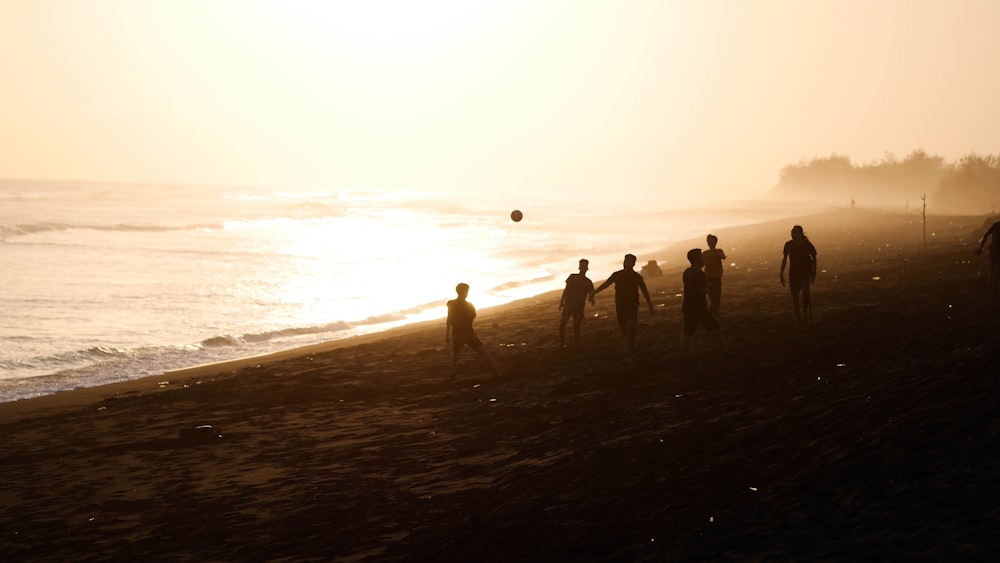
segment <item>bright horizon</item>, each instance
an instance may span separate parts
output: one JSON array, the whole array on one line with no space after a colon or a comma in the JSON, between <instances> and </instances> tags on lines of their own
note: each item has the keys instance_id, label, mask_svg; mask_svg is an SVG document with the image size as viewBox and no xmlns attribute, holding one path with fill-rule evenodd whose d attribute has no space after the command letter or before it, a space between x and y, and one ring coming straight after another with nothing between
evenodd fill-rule
<instances>
[{"instance_id":1,"label":"bright horizon","mask_svg":"<svg viewBox=\"0 0 1000 563\"><path fill-rule=\"evenodd\" d=\"M539 195L574 203L632 201L635 205L661 207L755 196L775 185L782 166L837 152L863 162L922 149L950 160L971 152L1000 154L1000 79L990 69L1000 43L992 29L1000 19L1000 4L987 0L953 2L890 0L872 3L855 1L555 2L310 2L304 1L8 0L0 4L0 177L120 182L215 184L291 188L433 191L469 198L504 194L523 202Z\"/></svg>"}]
</instances>

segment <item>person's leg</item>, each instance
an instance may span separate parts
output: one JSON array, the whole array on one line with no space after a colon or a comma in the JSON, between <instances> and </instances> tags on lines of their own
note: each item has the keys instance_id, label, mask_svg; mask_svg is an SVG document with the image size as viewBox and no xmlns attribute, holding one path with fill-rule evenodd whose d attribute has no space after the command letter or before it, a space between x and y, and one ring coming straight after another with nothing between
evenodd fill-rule
<instances>
[{"instance_id":1,"label":"person's leg","mask_svg":"<svg viewBox=\"0 0 1000 563\"><path fill-rule=\"evenodd\" d=\"M694 333L697 323L697 319L688 314L684 314L681 341L681 353L683 359L687 359L689 354L690 344L690 338Z\"/></svg>"},{"instance_id":2,"label":"person's leg","mask_svg":"<svg viewBox=\"0 0 1000 563\"><path fill-rule=\"evenodd\" d=\"M630 335L630 315L629 308L617 302L616 309L617 321L622 334L625 340L626 348L627 350L631 350L629 333Z\"/></svg>"},{"instance_id":3,"label":"person's leg","mask_svg":"<svg viewBox=\"0 0 1000 563\"><path fill-rule=\"evenodd\" d=\"M565 343L565 331L568 318L565 314L561 316L559 327L559 335L560 339L561 347L565 348L566 344Z\"/></svg>"},{"instance_id":4,"label":"person's leg","mask_svg":"<svg viewBox=\"0 0 1000 563\"><path fill-rule=\"evenodd\" d=\"M491 372L495 376L500 376L499 372L492 358L486 351L484 346L481 345L475 348L476 352L486 361Z\"/></svg>"},{"instance_id":5,"label":"person's leg","mask_svg":"<svg viewBox=\"0 0 1000 563\"><path fill-rule=\"evenodd\" d=\"M573 320L573 328L574 332L573 336L574 344L574 349L578 349L580 345L581 334L582 316L575 316Z\"/></svg>"},{"instance_id":6,"label":"person's leg","mask_svg":"<svg viewBox=\"0 0 1000 563\"><path fill-rule=\"evenodd\" d=\"M706 281L706 285L708 290L709 304L709 311L717 318L719 317L721 294L721 279L709 278Z\"/></svg>"},{"instance_id":7,"label":"person's leg","mask_svg":"<svg viewBox=\"0 0 1000 563\"><path fill-rule=\"evenodd\" d=\"M709 312L706 311L701 319L701 323L707 330L716 339L719 349L722 354L728 354L728 348L722 333L721 326L717 318Z\"/></svg>"},{"instance_id":8,"label":"person's leg","mask_svg":"<svg viewBox=\"0 0 1000 563\"><path fill-rule=\"evenodd\" d=\"M796 322L800 321L799 291L799 289L795 285L795 281L792 281L791 296L792 296L793 310Z\"/></svg>"},{"instance_id":9,"label":"person's leg","mask_svg":"<svg viewBox=\"0 0 1000 563\"><path fill-rule=\"evenodd\" d=\"M803 320L812 323L812 311L810 291L810 286L808 281L804 281L802 289L803 305Z\"/></svg>"},{"instance_id":10,"label":"person's leg","mask_svg":"<svg viewBox=\"0 0 1000 563\"><path fill-rule=\"evenodd\" d=\"M724 355L729 355L729 350L722 332L721 328L710 331L710 332L715 335L720 352Z\"/></svg>"},{"instance_id":11,"label":"person's leg","mask_svg":"<svg viewBox=\"0 0 1000 563\"><path fill-rule=\"evenodd\" d=\"M637 331L637 326L638 324L637 319L630 319L628 322L626 337L626 343L627 351L632 352L636 351L635 342Z\"/></svg>"}]
</instances>

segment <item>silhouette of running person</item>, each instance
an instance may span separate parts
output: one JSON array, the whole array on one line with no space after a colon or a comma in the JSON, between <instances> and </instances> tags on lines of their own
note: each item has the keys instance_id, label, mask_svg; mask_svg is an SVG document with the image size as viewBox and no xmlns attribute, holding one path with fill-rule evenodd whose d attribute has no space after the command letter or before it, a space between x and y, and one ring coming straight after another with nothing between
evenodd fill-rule
<instances>
[{"instance_id":1,"label":"silhouette of running person","mask_svg":"<svg viewBox=\"0 0 1000 563\"><path fill-rule=\"evenodd\" d=\"M812 321L812 309L810 291L810 284L815 282L817 267L817 252L814 246L806 236L801 226L795 225L791 230L791 239L784 244L783 257L780 268L779 279L782 286L787 285L784 274L787 263L789 267L789 282L796 322L803 320ZM803 313L800 317L799 293L802 292L802 301Z\"/></svg>"},{"instance_id":2,"label":"silhouette of running person","mask_svg":"<svg viewBox=\"0 0 1000 563\"><path fill-rule=\"evenodd\" d=\"M975 253L977 255L981 254L987 238L991 238L991 242L988 250L988 257L990 265L989 283L991 298L995 301L1000 295L1000 221L996 221L986 232L981 239L980 244Z\"/></svg>"},{"instance_id":3,"label":"silhouette of running person","mask_svg":"<svg viewBox=\"0 0 1000 563\"><path fill-rule=\"evenodd\" d=\"M702 249L690 249L686 255L691 266L684 271L682 276L684 289L682 306L683 320L683 326L681 342L682 356L687 359L690 346L690 339L694 334L699 324L715 335L722 353L728 353L727 349L718 320L708 309L706 298L708 290L706 282L707 276L702 269L705 265Z\"/></svg>"},{"instance_id":4,"label":"silhouette of running person","mask_svg":"<svg viewBox=\"0 0 1000 563\"><path fill-rule=\"evenodd\" d=\"M450 347L452 378L457 374L457 356L463 347L467 345L479 354L487 363L490 370L496 377L500 375L492 359L486 351L481 341L472 326L476 315L475 307L466 300L470 288L468 284L460 283L456 287L457 298L447 302L446 342Z\"/></svg>"},{"instance_id":5,"label":"silhouette of running person","mask_svg":"<svg viewBox=\"0 0 1000 563\"><path fill-rule=\"evenodd\" d=\"M573 317L573 337L574 349L578 349L585 306L588 297L591 304L595 304L594 295L594 286L592 281L585 276L589 268L589 261L585 259L579 259L579 273L571 274L566 280L566 284L560 300L559 308L562 312L559 327L560 345L565 348L565 331L568 320Z\"/></svg>"},{"instance_id":6,"label":"silhouette of running person","mask_svg":"<svg viewBox=\"0 0 1000 563\"><path fill-rule=\"evenodd\" d=\"M623 269L615 272L594 291L595 295L614 283L615 287L615 297L617 322L626 341L626 350L631 353L636 351L635 342L638 324L639 292L643 295L648 305L650 313L654 315L654 311L645 282L640 274L634 271L637 257L632 254L626 254L623 263Z\"/></svg>"},{"instance_id":7,"label":"silhouette of running person","mask_svg":"<svg viewBox=\"0 0 1000 563\"><path fill-rule=\"evenodd\" d=\"M716 247L718 239L715 235L709 234L706 239L709 249L703 252L704 271L710 304L708 309L716 319L720 318L720 307L722 286L723 266L723 262L727 257L725 253L722 249Z\"/></svg>"}]
</instances>

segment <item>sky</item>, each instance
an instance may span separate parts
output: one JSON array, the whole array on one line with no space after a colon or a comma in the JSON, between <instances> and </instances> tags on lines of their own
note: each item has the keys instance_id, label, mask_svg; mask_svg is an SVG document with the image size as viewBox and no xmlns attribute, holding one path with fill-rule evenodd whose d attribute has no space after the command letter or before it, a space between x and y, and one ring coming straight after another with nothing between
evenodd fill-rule
<instances>
[{"instance_id":1,"label":"sky","mask_svg":"<svg viewBox=\"0 0 1000 563\"><path fill-rule=\"evenodd\" d=\"M921 149L952 161L970 152L1000 155L1000 73L995 72L1000 43L1000 2L993 0L887 0L505 1L99 0L0 0L0 177L135 182L219 184L295 188L435 191L461 198L503 194L514 198L547 197L579 201L630 201L659 206L760 193L776 184L782 166L835 152L864 163Z\"/></svg>"}]
</instances>

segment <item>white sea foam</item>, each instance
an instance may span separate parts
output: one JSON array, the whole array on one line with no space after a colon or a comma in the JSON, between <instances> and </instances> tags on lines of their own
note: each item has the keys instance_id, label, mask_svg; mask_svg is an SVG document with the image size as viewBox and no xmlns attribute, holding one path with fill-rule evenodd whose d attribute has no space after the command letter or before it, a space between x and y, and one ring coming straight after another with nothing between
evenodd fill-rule
<instances>
[{"instance_id":1,"label":"white sea foam","mask_svg":"<svg viewBox=\"0 0 1000 563\"><path fill-rule=\"evenodd\" d=\"M522 223L510 222L509 209L447 202L426 194L404 196L365 192L274 192L198 186L143 186L0 180L4 205L0 207L0 310L0 402L161 373L172 369L260 354L440 316L458 281L472 285L471 299L480 309L560 287L581 256L591 259L591 279L600 280L619 267L623 252L635 252L642 260L663 258L645 253L712 226L702 218L665 221L653 215L620 215L528 206Z\"/></svg>"}]
</instances>

